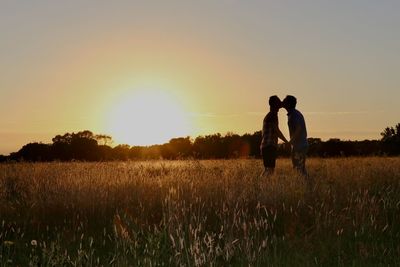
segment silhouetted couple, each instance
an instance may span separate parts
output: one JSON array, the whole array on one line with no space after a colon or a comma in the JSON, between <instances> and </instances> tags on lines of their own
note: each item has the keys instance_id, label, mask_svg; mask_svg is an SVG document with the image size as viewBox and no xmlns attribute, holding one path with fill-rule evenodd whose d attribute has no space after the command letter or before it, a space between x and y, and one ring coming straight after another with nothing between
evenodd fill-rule
<instances>
[{"instance_id":1,"label":"silhouetted couple","mask_svg":"<svg viewBox=\"0 0 400 267\"><path fill-rule=\"evenodd\" d=\"M307 134L305 122L303 115L296 109L297 100L294 96L288 95L282 102L277 95L269 97L270 112L265 117L263 121L262 136L262 141L260 147L261 152L265 169L263 175L269 175L274 172L277 155L278 139L279 138L286 143L291 145L291 155L293 167L302 175L307 176L306 167L305 169L306 154L308 149ZM288 118L288 124L290 137L290 141L288 141L279 129L278 118L278 111L282 107L286 109Z\"/></svg>"}]
</instances>

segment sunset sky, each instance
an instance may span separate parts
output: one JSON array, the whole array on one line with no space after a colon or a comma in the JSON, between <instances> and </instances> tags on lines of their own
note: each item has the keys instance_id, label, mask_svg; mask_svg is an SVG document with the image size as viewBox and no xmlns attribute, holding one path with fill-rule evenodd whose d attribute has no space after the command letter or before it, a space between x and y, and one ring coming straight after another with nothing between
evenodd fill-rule
<instances>
[{"instance_id":1,"label":"sunset sky","mask_svg":"<svg viewBox=\"0 0 400 267\"><path fill-rule=\"evenodd\" d=\"M194 136L218 132L251 133L261 129L263 118L268 109L267 102L269 96L276 94L282 98L289 93L298 97L298 108L305 116L309 137L336 138L356 140L381 138L379 134L385 127L400 123L400 1L351 0L347 1L266 1L223 0L181 1L101 1L28 1L6 0L0 3L0 155L15 151L28 142L50 142L53 135L84 130L113 135L115 142L140 145L167 141L174 136ZM281 109L279 118L282 131L288 137L286 112Z\"/></svg>"}]
</instances>

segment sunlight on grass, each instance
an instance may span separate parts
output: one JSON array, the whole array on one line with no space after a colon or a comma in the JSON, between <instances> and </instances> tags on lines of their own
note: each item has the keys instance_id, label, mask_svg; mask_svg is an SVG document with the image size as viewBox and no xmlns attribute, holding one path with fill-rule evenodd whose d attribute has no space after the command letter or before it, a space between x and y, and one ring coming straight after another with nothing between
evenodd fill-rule
<instances>
[{"instance_id":1,"label":"sunlight on grass","mask_svg":"<svg viewBox=\"0 0 400 267\"><path fill-rule=\"evenodd\" d=\"M100 266L249 266L303 266L396 265L400 260L400 158L353 158L349 159L311 159L308 163L308 169L315 182L313 189L308 188L302 178L293 173L289 160L279 160L276 174L270 178L260 177L262 166L261 161L251 160L118 162L110 163L24 163L0 165L0 266Z\"/></svg>"}]
</instances>

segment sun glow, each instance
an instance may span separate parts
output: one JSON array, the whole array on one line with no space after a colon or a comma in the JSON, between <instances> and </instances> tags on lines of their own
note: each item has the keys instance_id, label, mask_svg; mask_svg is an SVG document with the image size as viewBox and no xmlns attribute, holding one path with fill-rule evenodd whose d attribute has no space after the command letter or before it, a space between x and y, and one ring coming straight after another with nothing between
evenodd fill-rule
<instances>
[{"instance_id":1,"label":"sun glow","mask_svg":"<svg viewBox=\"0 0 400 267\"><path fill-rule=\"evenodd\" d=\"M190 128L187 114L184 111L177 100L162 90L143 90L126 95L116 103L108 115L108 123L107 128L116 143L134 145L145 145L160 144L168 142L172 138L190 135Z\"/></svg>"}]
</instances>

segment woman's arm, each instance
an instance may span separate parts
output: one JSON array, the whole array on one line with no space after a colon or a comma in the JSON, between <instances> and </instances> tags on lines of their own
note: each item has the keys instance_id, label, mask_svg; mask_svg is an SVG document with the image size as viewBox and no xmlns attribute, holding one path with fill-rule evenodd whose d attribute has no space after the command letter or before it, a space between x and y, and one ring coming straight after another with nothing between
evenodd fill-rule
<instances>
[{"instance_id":1,"label":"woman's arm","mask_svg":"<svg viewBox=\"0 0 400 267\"><path fill-rule=\"evenodd\" d=\"M276 126L275 130L277 134L278 138L279 138L286 143L289 143L289 141L288 141L280 130L278 126Z\"/></svg>"}]
</instances>

